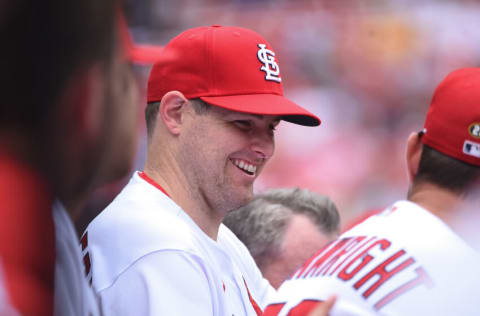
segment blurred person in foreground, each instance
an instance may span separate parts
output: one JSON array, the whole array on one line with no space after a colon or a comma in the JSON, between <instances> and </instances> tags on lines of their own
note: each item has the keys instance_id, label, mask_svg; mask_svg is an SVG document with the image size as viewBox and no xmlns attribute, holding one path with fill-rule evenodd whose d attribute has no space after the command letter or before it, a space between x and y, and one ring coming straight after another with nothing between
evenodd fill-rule
<instances>
[{"instance_id":1,"label":"blurred person in foreground","mask_svg":"<svg viewBox=\"0 0 480 316\"><path fill-rule=\"evenodd\" d=\"M338 237L340 229L340 217L335 205L327 196L315 193L305 189L294 188L292 189L271 189L255 196L251 202L237 210L231 212L224 218L223 222L247 247L263 275L270 283L276 289L302 265L321 248Z\"/></svg>"},{"instance_id":2,"label":"blurred person in foreground","mask_svg":"<svg viewBox=\"0 0 480 316\"><path fill-rule=\"evenodd\" d=\"M315 126L320 124L319 119L283 96L282 79L277 57L268 43L258 34L246 28L216 26L190 29L175 37L165 48L159 61L153 66L148 83L148 104L146 108L147 138L147 160L143 171L134 173L129 183L110 205L90 223L84 235L88 243L87 250L92 263L91 275L93 287L101 298L104 315L261 315L266 298L275 291L262 276L248 250L222 222L225 215L250 201L253 196L253 183L274 152L274 130L281 119L303 125Z\"/></svg>"},{"instance_id":3,"label":"blurred person in foreground","mask_svg":"<svg viewBox=\"0 0 480 316\"><path fill-rule=\"evenodd\" d=\"M329 315L478 315L478 292L480 255L478 251L478 230L475 238L465 233L464 226L469 219L464 213L474 214L478 228L478 198L472 191L478 194L480 175L480 68L464 68L450 73L438 86L432 99L423 130L410 135L407 141L406 160L408 173L411 183L406 200L396 202L384 211L367 219L347 232L312 258L279 288L279 296L266 308L265 315L269 316L296 310L303 316L315 300L321 300L333 293L339 298Z\"/></svg>"},{"instance_id":4,"label":"blurred person in foreground","mask_svg":"<svg viewBox=\"0 0 480 316\"><path fill-rule=\"evenodd\" d=\"M5 300L22 315L98 315L98 305L85 279L78 244L78 238L72 224L81 209L82 203L94 187L110 178L128 171L135 148L135 140L132 135L135 124L135 93L130 66L126 59L127 50L118 30L118 0L57 1L49 0L40 2L20 0L1 3L0 30L5 46L0 52L2 99L0 114L0 200L1 205L0 255L4 278ZM119 148L118 141L122 144L122 151L116 151L112 161L113 151Z\"/></svg>"}]
</instances>

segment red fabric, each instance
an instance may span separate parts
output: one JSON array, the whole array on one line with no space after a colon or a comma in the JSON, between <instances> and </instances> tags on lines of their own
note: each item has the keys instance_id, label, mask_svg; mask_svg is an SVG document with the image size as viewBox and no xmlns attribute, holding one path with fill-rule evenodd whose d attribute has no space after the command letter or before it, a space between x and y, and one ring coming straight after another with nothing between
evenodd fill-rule
<instances>
[{"instance_id":1,"label":"red fabric","mask_svg":"<svg viewBox=\"0 0 480 316\"><path fill-rule=\"evenodd\" d=\"M285 303L279 303L277 304L272 304L266 307L266 308L263 315L261 316L277 316L285 305Z\"/></svg>"},{"instance_id":2,"label":"red fabric","mask_svg":"<svg viewBox=\"0 0 480 316\"><path fill-rule=\"evenodd\" d=\"M289 316L299 316L306 315L310 312L315 308L316 308L318 304L322 304L322 302L317 300L304 300L299 304L295 307L291 309L288 315Z\"/></svg>"},{"instance_id":3,"label":"red fabric","mask_svg":"<svg viewBox=\"0 0 480 316\"><path fill-rule=\"evenodd\" d=\"M262 311L256 302L251 295L251 294L247 285L246 281L244 280L245 287L246 287L249 298L250 301L257 315L257 316L261 316L263 313Z\"/></svg>"},{"instance_id":4,"label":"red fabric","mask_svg":"<svg viewBox=\"0 0 480 316\"><path fill-rule=\"evenodd\" d=\"M163 49L164 48L160 46L148 45L139 45L135 44L128 29L127 23L123 12L119 7L117 15L119 31L122 41L122 43L128 59L138 64L146 64L144 65L152 64L160 58Z\"/></svg>"},{"instance_id":5,"label":"red fabric","mask_svg":"<svg viewBox=\"0 0 480 316\"><path fill-rule=\"evenodd\" d=\"M304 300L290 310L287 315L290 316L302 316L306 315L310 312L320 304L323 304L323 301L315 300ZM278 304L273 304L266 307L265 312L262 316L277 316L285 305L285 303Z\"/></svg>"},{"instance_id":6,"label":"red fabric","mask_svg":"<svg viewBox=\"0 0 480 316\"><path fill-rule=\"evenodd\" d=\"M269 44L257 33L245 28L214 25L207 27L199 27L187 30L173 39L165 47L160 59L154 65L149 77L147 98L148 102L160 101L168 91L180 91L189 99L200 97L206 102L235 111L265 115L272 115L287 116L286 120L302 125L315 126L320 124L320 120L314 115L284 97L281 79L281 73L277 57Z\"/></svg>"},{"instance_id":7,"label":"red fabric","mask_svg":"<svg viewBox=\"0 0 480 316\"><path fill-rule=\"evenodd\" d=\"M151 178L143 171L139 173L139 176L149 183L154 186L170 198L171 198L168 194L156 181Z\"/></svg>"},{"instance_id":8,"label":"red fabric","mask_svg":"<svg viewBox=\"0 0 480 316\"><path fill-rule=\"evenodd\" d=\"M452 72L439 84L434 93L425 123L425 133L422 138L423 143L445 154L468 163L475 165L480 166L480 107L478 106L480 97L480 68L464 68Z\"/></svg>"},{"instance_id":9,"label":"red fabric","mask_svg":"<svg viewBox=\"0 0 480 316\"><path fill-rule=\"evenodd\" d=\"M23 315L53 315L55 256L55 245L54 226L52 214L52 206L53 198L46 184L36 173L4 154L0 153L0 265L5 277L6 287L11 304Z\"/></svg>"}]
</instances>

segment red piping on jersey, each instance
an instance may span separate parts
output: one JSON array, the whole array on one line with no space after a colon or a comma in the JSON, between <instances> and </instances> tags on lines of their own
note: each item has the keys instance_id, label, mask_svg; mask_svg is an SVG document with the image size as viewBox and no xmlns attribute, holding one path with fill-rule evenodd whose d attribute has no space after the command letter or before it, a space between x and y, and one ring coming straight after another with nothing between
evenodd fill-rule
<instances>
[{"instance_id":1,"label":"red piping on jersey","mask_svg":"<svg viewBox=\"0 0 480 316\"><path fill-rule=\"evenodd\" d=\"M261 316L263 313L259 306L258 305L251 295L251 294L248 287L246 282L244 278L243 277L244 283L249 297L250 303L251 301L252 306L255 311L257 315L257 316Z\"/></svg>"},{"instance_id":2,"label":"red piping on jersey","mask_svg":"<svg viewBox=\"0 0 480 316\"><path fill-rule=\"evenodd\" d=\"M171 198L167 192L162 188L160 184L159 184L154 180L147 175L144 171L140 172L139 171L139 176L147 182L149 183L158 189L170 198Z\"/></svg>"}]
</instances>

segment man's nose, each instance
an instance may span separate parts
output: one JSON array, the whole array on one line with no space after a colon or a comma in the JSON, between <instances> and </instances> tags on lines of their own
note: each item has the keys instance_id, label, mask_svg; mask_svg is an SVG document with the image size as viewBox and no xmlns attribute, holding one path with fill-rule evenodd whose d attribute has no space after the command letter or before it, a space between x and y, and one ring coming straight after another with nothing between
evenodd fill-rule
<instances>
[{"instance_id":1,"label":"man's nose","mask_svg":"<svg viewBox=\"0 0 480 316\"><path fill-rule=\"evenodd\" d=\"M274 137L269 129L269 131L263 131L261 132L257 131L252 133L251 145L250 148L255 154L257 159L262 162L267 160L273 156L275 148Z\"/></svg>"}]
</instances>

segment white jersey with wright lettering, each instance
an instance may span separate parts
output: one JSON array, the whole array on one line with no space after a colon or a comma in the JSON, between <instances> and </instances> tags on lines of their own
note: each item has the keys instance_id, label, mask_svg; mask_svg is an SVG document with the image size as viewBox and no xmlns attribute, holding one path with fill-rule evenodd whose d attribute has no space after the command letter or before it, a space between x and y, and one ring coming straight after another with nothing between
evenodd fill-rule
<instances>
[{"instance_id":1,"label":"white jersey with wright lettering","mask_svg":"<svg viewBox=\"0 0 480 316\"><path fill-rule=\"evenodd\" d=\"M253 259L246 248L227 227L221 224L216 242L208 237L182 209L155 184L143 174L136 172L128 184L109 206L90 223L82 239L87 266L94 289L100 297L103 316L142 315L156 315L243 316L260 316L268 298L274 290L262 276Z\"/></svg>"},{"instance_id":2,"label":"white jersey with wright lettering","mask_svg":"<svg viewBox=\"0 0 480 316\"><path fill-rule=\"evenodd\" d=\"M479 253L468 245L444 223L432 214L418 205L408 201L399 201L383 212L369 218L342 235L336 240L320 251L279 288L278 297L270 303L265 312L265 316L284 315L304 315L317 301L326 300L331 294L336 294L338 299L331 312L330 316L364 315L480 315L480 295L478 291L480 259Z\"/></svg>"}]
</instances>

